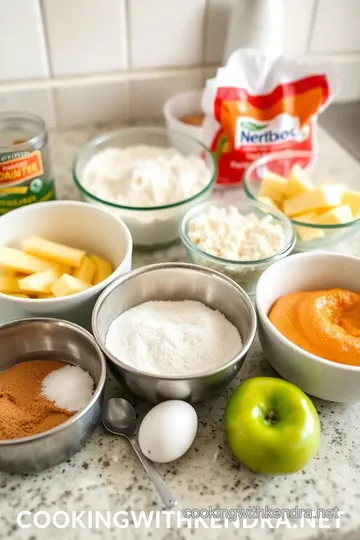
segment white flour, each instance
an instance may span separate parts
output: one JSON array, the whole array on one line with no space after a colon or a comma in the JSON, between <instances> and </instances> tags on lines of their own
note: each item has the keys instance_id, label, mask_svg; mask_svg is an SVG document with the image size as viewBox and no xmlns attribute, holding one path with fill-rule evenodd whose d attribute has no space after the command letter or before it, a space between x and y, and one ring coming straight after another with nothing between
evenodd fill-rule
<instances>
[{"instance_id":1,"label":"white flour","mask_svg":"<svg viewBox=\"0 0 360 540\"><path fill-rule=\"evenodd\" d=\"M136 207L150 207L166 205L182 201L200 192L210 182L210 172L203 159L194 155L183 155L173 148L166 148L141 145L124 148L108 148L95 154L89 161L85 167L82 176L83 186L92 194L102 199L122 205Z\"/></svg>"},{"instance_id":2,"label":"white flour","mask_svg":"<svg viewBox=\"0 0 360 540\"><path fill-rule=\"evenodd\" d=\"M237 329L218 311L214 311L200 302L187 300L183 301L152 301L141 304L123 313L110 324L105 340L106 347L122 362L140 370L155 374L179 376L197 374L221 366L235 356L242 347L242 341Z\"/></svg>"}]
</instances>

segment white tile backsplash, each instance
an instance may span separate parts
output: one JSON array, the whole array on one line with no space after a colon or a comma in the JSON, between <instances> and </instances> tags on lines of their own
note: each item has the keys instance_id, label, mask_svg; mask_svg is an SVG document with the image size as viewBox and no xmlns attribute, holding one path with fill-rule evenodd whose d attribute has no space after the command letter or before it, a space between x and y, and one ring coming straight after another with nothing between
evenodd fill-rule
<instances>
[{"instance_id":1,"label":"white tile backsplash","mask_svg":"<svg viewBox=\"0 0 360 540\"><path fill-rule=\"evenodd\" d=\"M128 0L131 68L139 69L163 68L177 66L201 65L203 58L203 34L205 10L205 0Z\"/></svg>"},{"instance_id":2,"label":"white tile backsplash","mask_svg":"<svg viewBox=\"0 0 360 540\"><path fill-rule=\"evenodd\" d=\"M173 93L202 86L205 79L215 74L222 61L228 23L232 8L238 0L0 0L0 10L2 17L2 30L0 34L0 110L25 109L42 115L49 125L72 126L95 122L105 122L133 117L138 120L160 116L164 101ZM283 0L285 9L284 54L336 61L339 69L341 87L337 101L360 100L360 0Z\"/></svg>"},{"instance_id":3,"label":"white tile backsplash","mask_svg":"<svg viewBox=\"0 0 360 540\"><path fill-rule=\"evenodd\" d=\"M0 112L11 111L29 111L42 117L49 128L55 126L56 122L52 97L52 91L48 89L49 90L26 90L0 93Z\"/></svg>"},{"instance_id":4,"label":"white tile backsplash","mask_svg":"<svg viewBox=\"0 0 360 540\"><path fill-rule=\"evenodd\" d=\"M0 0L1 25L0 38L0 49L1 53L0 68L0 80L21 80L42 78L47 75L47 68L43 35L39 6L36 0Z\"/></svg>"},{"instance_id":5,"label":"white tile backsplash","mask_svg":"<svg viewBox=\"0 0 360 540\"><path fill-rule=\"evenodd\" d=\"M55 95L58 123L59 127L78 126L85 125L91 123L103 123L129 119L129 101L128 82L122 83L95 83L91 85L81 85L62 87L55 90Z\"/></svg>"},{"instance_id":6,"label":"white tile backsplash","mask_svg":"<svg viewBox=\"0 0 360 540\"><path fill-rule=\"evenodd\" d=\"M220 63L222 62L229 17L236 0L208 0L208 5L205 30L205 63Z\"/></svg>"},{"instance_id":7,"label":"white tile backsplash","mask_svg":"<svg viewBox=\"0 0 360 540\"><path fill-rule=\"evenodd\" d=\"M360 55L356 55L358 56L343 58L339 57L333 59L337 67L339 78L339 91L336 100L340 102L345 101L353 101L360 100Z\"/></svg>"},{"instance_id":8,"label":"white tile backsplash","mask_svg":"<svg viewBox=\"0 0 360 540\"><path fill-rule=\"evenodd\" d=\"M317 7L311 42L311 52L318 53L343 53L360 51L360 0L318 0L318 7Z\"/></svg>"},{"instance_id":9,"label":"white tile backsplash","mask_svg":"<svg viewBox=\"0 0 360 540\"><path fill-rule=\"evenodd\" d=\"M144 119L158 118L162 116L162 108L165 101L172 95L178 92L194 89L199 89L204 86L205 78L202 70L198 73L193 73L183 76L169 76L166 78L163 77L155 79L132 81L130 84L130 97L131 117L137 120Z\"/></svg>"},{"instance_id":10,"label":"white tile backsplash","mask_svg":"<svg viewBox=\"0 0 360 540\"><path fill-rule=\"evenodd\" d=\"M309 42L313 16L316 5L315 0L284 0L284 53L287 55L291 55L306 54L308 45Z\"/></svg>"},{"instance_id":11,"label":"white tile backsplash","mask_svg":"<svg viewBox=\"0 0 360 540\"><path fill-rule=\"evenodd\" d=\"M54 76L89 74L121 70L127 68L127 41L125 29L125 0L42 0L46 23L49 50L51 59L51 69Z\"/></svg>"}]
</instances>

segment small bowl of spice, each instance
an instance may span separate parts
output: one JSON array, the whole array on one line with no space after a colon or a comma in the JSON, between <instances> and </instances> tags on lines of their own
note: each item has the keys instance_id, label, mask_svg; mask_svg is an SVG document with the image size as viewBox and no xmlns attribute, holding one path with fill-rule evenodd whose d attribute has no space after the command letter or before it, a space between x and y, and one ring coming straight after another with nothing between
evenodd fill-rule
<instances>
[{"instance_id":1,"label":"small bowl of spice","mask_svg":"<svg viewBox=\"0 0 360 540\"><path fill-rule=\"evenodd\" d=\"M203 139L203 131L204 113L202 112L201 101L203 93L203 90L191 90L184 92L178 93L169 98L165 103L163 108L163 112L166 122L167 127L183 133L202 141Z\"/></svg>"},{"instance_id":2,"label":"small bowl of spice","mask_svg":"<svg viewBox=\"0 0 360 540\"><path fill-rule=\"evenodd\" d=\"M84 445L92 434L99 420L106 374L106 364L104 356L92 336L81 327L63 320L46 318L32 318L14 321L0 326L0 470L16 473L24 473L35 472L49 468L68 459Z\"/></svg>"},{"instance_id":3,"label":"small bowl of spice","mask_svg":"<svg viewBox=\"0 0 360 540\"><path fill-rule=\"evenodd\" d=\"M195 206L184 216L180 229L181 239L186 249L189 262L214 269L228 276L236 282L253 298L257 282L263 271L274 262L290 254L294 247L296 240L296 236L290 220L282 213L264 203L253 201L242 200L232 205L226 205L211 201Z\"/></svg>"}]
</instances>

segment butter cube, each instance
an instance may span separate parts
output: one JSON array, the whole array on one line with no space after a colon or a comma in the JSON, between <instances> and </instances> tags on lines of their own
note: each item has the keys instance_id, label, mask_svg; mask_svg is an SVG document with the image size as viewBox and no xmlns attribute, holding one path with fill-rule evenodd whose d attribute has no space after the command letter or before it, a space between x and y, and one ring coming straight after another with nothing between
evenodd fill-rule
<instances>
[{"instance_id":1,"label":"butter cube","mask_svg":"<svg viewBox=\"0 0 360 540\"><path fill-rule=\"evenodd\" d=\"M299 237L303 242L307 242L318 238L323 238L325 235L324 231L320 229L313 228L307 227L295 226L295 230Z\"/></svg>"},{"instance_id":2,"label":"butter cube","mask_svg":"<svg viewBox=\"0 0 360 540\"><path fill-rule=\"evenodd\" d=\"M61 275L65 273L70 274L71 276L73 269L74 268L69 265L61 264L54 263L53 261L45 261L47 262L52 266L50 267L58 271L60 274Z\"/></svg>"},{"instance_id":3,"label":"butter cube","mask_svg":"<svg viewBox=\"0 0 360 540\"><path fill-rule=\"evenodd\" d=\"M76 268L73 273L73 276L87 283L91 284L96 270L96 267L94 263L87 257L85 257L82 262L79 268ZM68 272L63 272L66 273L70 273Z\"/></svg>"},{"instance_id":4,"label":"butter cube","mask_svg":"<svg viewBox=\"0 0 360 540\"><path fill-rule=\"evenodd\" d=\"M317 212L313 211L314 212L310 212L302 214L297 215L294 219L297 221L300 221L306 223L314 223L314 219L315 221L319 216L319 214Z\"/></svg>"},{"instance_id":5,"label":"butter cube","mask_svg":"<svg viewBox=\"0 0 360 540\"><path fill-rule=\"evenodd\" d=\"M324 237L325 235L324 230L309 227L295 226L295 230L299 237L303 242L307 242L315 239ZM307 213L303 214L300 214L296 216L295 220L310 224L315 222L315 221L319 216L318 212L312 212Z\"/></svg>"},{"instance_id":6,"label":"butter cube","mask_svg":"<svg viewBox=\"0 0 360 540\"><path fill-rule=\"evenodd\" d=\"M43 272L35 273L31 275L21 279L18 281L19 287L22 291L25 291L37 293L49 293L52 286L58 281L61 276L60 272L54 269L50 269Z\"/></svg>"},{"instance_id":7,"label":"butter cube","mask_svg":"<svg viewBox=\"0 0 360 540\"><path fill-rule=\"evenodd\" d=\"M85 290L91 287L91 285L80 280L74 277L67 274L63 274L59 280L51 287L51 292L57 297L61 297L66 296L80 292Z\"/></svg>"},{"instance_id":8,"label":"butter cube","mask_svg":"<svg viewBox=\"0 0 360 540\"><path fill-rule=\"evenodd\" d=\"M314 210L318 210L323 209L324 211L329 208L338 206L341 204L342 194L342 190L336 186L322 186L311 191L302 193L288 199L284 202L283 209L284 213L291 217Z\"/></svg>"},{"instance_id":9,"label":"butter cube","mask_svg":"<svg viewBox=\"0 0 360 540\"><path fill-rule=\"evenodd\" d=\"M25 298L30 298L29 295L20 293L5 293L6 295L14 297Z\"/></svg>"},{"instance_id":10,"label":"butter cube","mask_svg":"<svg viewBox=\"0 0 360 540\"><path fill-rule=\"evenodd\" d=\"M93 286L101 282L109 276L114 271L110 262L96 255L92 254L88 256L92 262L95 266L95 273L93 279Z\"/></svg>"},{"instance_id":11,"label":"butter cube","mask_svg":"<svg viewBox=\"0 0 360 540\"><path fill-rule=\"evenodd\" d=\"M17 293L21 292L18 284L18 280L14 277L2 276L0 276L0 292L7 294Z\"/></svg>"},{"instance_id":12,"label":"butter cube","mask_svg":"<svg viewBox=\"0 0 360 540\"><path fill-rule=\"evenodd\" d=\"M16 277L20 274L18 272L9 268L1 267L0 268L0 276L15 277Z\"/></svg>"},{"instance_id":13,"label":"butter cube","mask_svg":"<svg viewBox=\"0 0 360 540\"><path fill-rule=\"evenodd\" d=\"M270 197L266 196L260 196L259 198L258 196L258 201L268 205L276 209L279 209L279 207Z\"/></svg>"},{"instance_id":14,"label":"butter cube","mask_svg":"<svg viewBox=\"0 0 360 540\"><path fill-rule=\"evenodd\" d=\"M315 222L318 224L330 225L341 224L353 221L353 215L350 207L347 203L343 205L339 206L328 211L322 214L317 217Z\"/></svg>"},{"instance_id":15,"label":"butter cube","mask_svg":"<svg viewBox=\"0 0 360 540\"><path fill-rule=\"evenodd\" d=\"M289 176L288 185L288 197L295 196L299 194L311 191L314 189L314 185L307 176L306 172L298 165L294 164L292 168Z\"/></svg>"},{"instance_id":16,"label":"butter cube","mask_svg":"<svg viewBox=\"0 0 360 540\"><path fill-rule=\"evenodd\" d=\"M80 250L41 238L37 237L31 237L24 240L23 247L24 252L41 257L49 261L52 261L59 264L69 265L75 267L80 267L81 263L85 256L85 251Z\"/></svg>"},{"instance_id":17,"label":"butter cube","mask_svg":"<svg viewBox=\"0 0 360 540\"><path fill-rule=\"evenodd\" d=\"M282 203L287 196L288 190L288 179L271 171L267 171L264 177L259 190L258 196L263 197L268 197L272 199L276 203Z\"/></svg>"},{"instance_id":18,"label":"butter cube","mask_svg":"<svg viewBox=\"0 0 360 540\"><path fill-rule=\"evenodd\" d=\"M42 260L38 258L31 255L26 254L18 250L12 248L6 247L0 247L0 267L4 267L7 269L26 274L31 274L36 272L40 272L45 270L51 268L51 263Z\"/></svg>"},{"instance_id":19,"label":"butter cube","mask_svg":"<svg viewBox=\"0 0 360 540\"><path fill-rule=\"evenodd\" d=\"M354 219L358 219L360 216L360 192L353 190L346 190L343 195L342 202L344 204L346 204L350 206Z\"/></svg>"}]
</instances>

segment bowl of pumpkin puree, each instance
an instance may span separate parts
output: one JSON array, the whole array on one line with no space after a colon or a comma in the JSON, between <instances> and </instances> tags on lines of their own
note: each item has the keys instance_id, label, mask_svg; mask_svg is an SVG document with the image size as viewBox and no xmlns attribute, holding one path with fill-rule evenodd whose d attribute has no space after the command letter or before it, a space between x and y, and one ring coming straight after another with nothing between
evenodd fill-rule
<instances>
[{"instance_id":1,"label":"bowl of pumpkin puree","mask_svg":"<svg viewBox=\"0 0 360 540\"><path fill-rule=\"evenodd\" d=\"M341 402L360 402L360 258L328 252L294 254L270 266L262 275L258 283L256 293L256 307L258 316L260 341L266 356L273 368L284 378L295 384L308 394L326 400Z\"/></svg>"}]
</instances>

